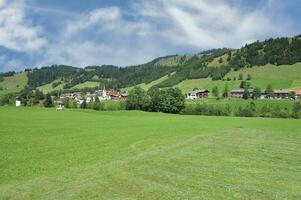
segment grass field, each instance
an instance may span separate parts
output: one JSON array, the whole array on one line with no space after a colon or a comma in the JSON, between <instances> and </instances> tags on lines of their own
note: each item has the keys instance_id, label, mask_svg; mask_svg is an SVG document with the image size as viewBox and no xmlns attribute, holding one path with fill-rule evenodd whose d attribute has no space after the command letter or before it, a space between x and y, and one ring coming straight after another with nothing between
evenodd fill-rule
<instances>
[{"instance_id":1,"label":"grass field","mask_svg":"<svg viewBox=\"0 0 301 200\"><path fill-rule=\"evenodd\" d=\"M7 77L5 77L3 82L0 82L0 87L4 90L0 90L0 96L7 93L12 93L21 91L27 84L27 74L25 73L18 73L13 76Z\"/></svg>"},{"instance_id":2,"label":"grass field","mask_svg":"<svg viewBox=\"0 0 301 200\"><path fill-rule=\"evenodd\" d=\"M301 199L301 125L300 120L245 118L187 116L130 111L99 112L84 110L65 110L59 113L53 109L0 107L0 199Z\"/></svg>"}]
</instances>

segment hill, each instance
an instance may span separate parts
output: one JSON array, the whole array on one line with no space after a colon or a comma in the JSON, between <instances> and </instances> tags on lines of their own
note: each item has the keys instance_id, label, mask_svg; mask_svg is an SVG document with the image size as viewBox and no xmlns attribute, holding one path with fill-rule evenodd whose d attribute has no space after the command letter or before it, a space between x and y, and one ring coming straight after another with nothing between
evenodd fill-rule
<instances>
[{"instance_id":1,"label":"hill","mask_svg":"<svg viewBox=\"0 0 301 200\"><path fill-rule=\"evenodd\" d=\"M26 71L21 73L16 73L11 76L9 76L3 77L3 79L0 83L0 96L4 94L11 93L19 92L25 88L26 85L27 87L27 82L28 80Z\"/></svg>"},{"instance_id":2,"label":"hill","mask_svg":"<svg viewBox=\"0 0 301 200\"><path fill-rule=\"evenodd\" d=\"M183 91L187 91L197 87L204 87L210 90L215 84L221 88L226 84L223 80L228 79L227 83L230 88L238 87L240 83L237 79L238 74L242 73L245 78L249 73L252 78L251 82L252 86L264 88L269 83L276 88L300 88L300 78L296 75L299 71L301 60L301 40L300 35L292 38L283 38L269 39L261 42L257 41L235 50L223 48L210 50L188 55L174 55L157 58L147 63L139 65L124 67L120 67L111 65L95 66L88 66L83 68L61 65L57 65L45 67L38 69L29 69L26 71L27 77L27 86L32 90L37 88L46 92L50 92L62 90L82 90L88 88L102 88L105 84L106 88L117 89L125 88L126 91L136 85L142 86L145 90L155 85L161 88L179 86ZM23 77L23 82L19 84L15 80L6 78L4 82L0 83L6 88L6 92L16 92L21 91L13 87L20 86L21 90L26 84L26 78ZM281 75L283 73L287 75L285 79ZM236 76L236 80L232 79Z\"/></svg>"},{"instance_id":3,"label":"hill","mask_svg":"<svg viewBox=\"0 0 301 200\"><path fill-rule=\"evenodd\" d=\"M250 68L243 68L236 71L232 70L226 74L224 80L213 80L210 78L193 79L189 79L185 80L174 86L180 88L183 92L187 92L195 88L205 88L211 90L215 86L219 87L219 91L223 91L226 84L228 85L229 89L239 88L241 81L242 80L238 80L239 74L243 74L243 80L249 82L253 88L258 87L262 89L266 88L268 84L271 84L275 89L279 89L283 88L288 89L301 89L301 63L297 63L292 65L285 65L277 66L269 64L262 66L257 66ZM251 80L246 80L248 75L251 75Z\"/></svg>"}]
</instances>

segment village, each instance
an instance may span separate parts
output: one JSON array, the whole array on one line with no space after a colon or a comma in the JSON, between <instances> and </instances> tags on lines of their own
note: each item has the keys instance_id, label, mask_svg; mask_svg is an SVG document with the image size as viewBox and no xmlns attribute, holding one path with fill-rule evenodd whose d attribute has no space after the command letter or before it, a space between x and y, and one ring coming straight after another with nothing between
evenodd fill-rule
<instances>
[{"instance_id":1,"label":"village","mask_svg":"<svg viewBox=\"0 0 301 200\"><path fill-rule=\"evenodd\" d=\"M101 90L97 90L93 92L88 92L84 94L81 92L65 93L61 93L56 100L57 108L60 109L64 108L64 100L69 99L75 101L78 108L84 101L87 103L94 102L97 100L101 101L114 100L118 101L119 100L127 100L128 94L119 90L111 90L113 89L106 90L105 87ZM289 99L301 99L301 90L276 89L273 90L273 95L269 95L264 91L260 92L260 96L255 98L254 95L254 89L248 89L247 97L245 97L246 93L244 88L238 88L230 91L228 98L235 99L242 99L246 98L259 99L263 100L266 99L276 99L280 100ZM210 97L209 95L210 91L207 89L197 89L197 88L185 94L185 98L188 100L206 99ZM16 98L16 108L22 105L21 99Z\"/></svg>"},{"instance_id":2,"label":"village","mask_svg":"<svg viewBox=\"0 0 301 200\"><path fill-rule=\"evenodd\" d=\"M120 91L114 90L106 90L105 87L101 90L96 90L95 92L91 93L92 92L88 92L85 94L80 93L82 92L68 93L64 93L60 94L60 96L57 102L59 108L64 106L64 99L69 98L67 99L73 100L76 102L77 106L80 106L84 101L87 103L93 102L97 100L101 101L112 100L126 100L128 95L125 93Z\"/></svg>"}]
</instances>

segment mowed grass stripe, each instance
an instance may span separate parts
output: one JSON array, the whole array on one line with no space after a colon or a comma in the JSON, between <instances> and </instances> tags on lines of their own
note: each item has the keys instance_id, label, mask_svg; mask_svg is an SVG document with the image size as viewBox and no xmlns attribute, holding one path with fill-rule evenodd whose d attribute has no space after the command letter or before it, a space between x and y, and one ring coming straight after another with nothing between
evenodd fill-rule
<instances>
[{"instance_id":1,"label":"mowed grass stripe","mask_svg":"<svg viewBox=\"0 0 301 200\"><path fill-rule=\"evenodd\" d=\"M32 109L0 108L1 126L5 128L0 130L1 139L1 171L0 198L27 199L201 199L300 199L301 183L300 173L301 169L301 149L300 120L290 120L274 119L185 116L137 112L102 112L71 110L60 112L43 109ZM35 123L24 124L33 120L40 122L38 127ZM24 114L32 114L30 119L24 118ZM50 151L45 159L40 158L45 156L45 152ZM25 156L23 164L18 162ZM45 133L35 133L43 129ZM6 148L2 148L2 143L6 143ZM10 152L14 148L20 150ZM4 114L9 117L3 119ZM12 127L13 121L17 125ZM40 166L45 169L39 171ZM65 118L64 124L60 121ZM71 122L76 125L69 126ZM46 123L49 119L52 123Z\"/></svg>"}]
</instances>

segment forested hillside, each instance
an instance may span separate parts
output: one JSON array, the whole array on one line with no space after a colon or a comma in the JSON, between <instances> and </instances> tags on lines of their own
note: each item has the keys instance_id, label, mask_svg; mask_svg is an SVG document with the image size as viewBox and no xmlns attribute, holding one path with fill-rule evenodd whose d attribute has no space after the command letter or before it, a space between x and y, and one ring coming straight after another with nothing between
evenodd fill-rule
<instances>
[{"instance_id":1,"label":"forested hillside","mask_svg":"<svg viewBox=\"0 0 301 200\"><path fill-rule=\"evenodd\" d=\"M215 81L225 79L227 74L231 71L236 71L240 69L249 68L256 66L263 66L268 64L277 65L290 65L301 62L301 35L291 38L285 38L269 39L262 42L257 41L253 43L236 50L228 49L215 49L194 54L184 55L174 55L158 58L148 63L134 66L120 67L111 65L95 66L88 66L83 68L61 65L56 65L45 67L25 70L28 78L27 84L29 91L38 88L47 88L47 91L59 90L82 89L85 87L101 87L104 85L108 88L118 89L123 88L128 88L137 85L155 83L159 87L170 87L181 84L184 80L201 79L206 78ZM14 76L14 72L0 73L0 85L6 79L5 86L10 79L4 77Z\"/></svg>"}]
</instances>

